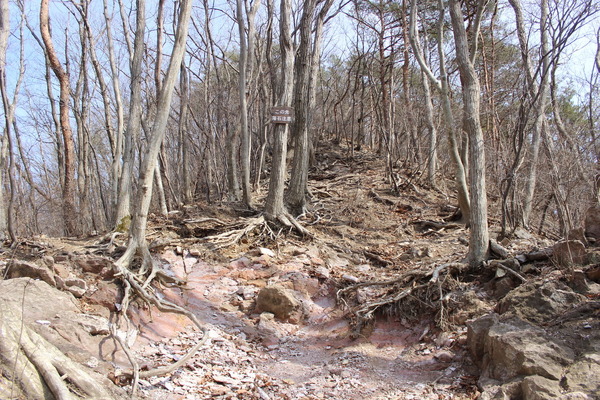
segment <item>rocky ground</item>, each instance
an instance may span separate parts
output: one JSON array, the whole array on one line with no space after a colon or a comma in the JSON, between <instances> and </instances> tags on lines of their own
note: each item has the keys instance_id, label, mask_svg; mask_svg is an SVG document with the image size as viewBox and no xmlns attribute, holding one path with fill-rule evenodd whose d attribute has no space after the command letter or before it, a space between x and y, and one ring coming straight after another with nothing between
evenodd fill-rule
<instances>
[{"instance_id":1,"label":"rocky ground","mask_svg":"<svg viewBox=\"0 0 600 400\"><path fill-rule=\"evenodd\" d=\"M582 245L586 238L557 243L521 230L502 242L506 254L479 271L449 270L434 282L431 272L441 265L454 265L466 256L468 232L461 226L443 222L454 210L446 195L416 186L405 171L398 171L403 193L396 197L387 188L381 163L365 154L349 161L332 151L311 173L311 210L299 220L315 237L308 239L260 225L231 244L227 243L253 217L228 205L197 205L152 222L149 232L155 260L171 275L186 280L186 287L161 288L164 297L191 310L208 328L209 340L183 368L166 375L141 379L134 397L152 399L475 399L597 399L600 392L600 286L596 250ZM131 387L131 364L110 332L123 292L110 267L120 251L118 238L111 253L100 237L67 240L42 237L22 242L14 251L5 250L2 263L4 280L0 281L0 310L16 310L26 324L115 391L115 398L125 398ZM202 336L185 317L161 312L135 301L129 311L131 322L112 333L128 342L142 370L177 362ZM20 398L18 387L11 383L10 363L1 360L0 398ZM369 321L357 321L356 310L409 289L407 297L374 307ZM411 271L423 271L422 280L392 282ZM360 287L360 283L373 281L394 283ZM423 290L410 292L411 286L426 282ZM354 289L352 296L340 296L344 288Z\"/></svg>"}]
</instances>

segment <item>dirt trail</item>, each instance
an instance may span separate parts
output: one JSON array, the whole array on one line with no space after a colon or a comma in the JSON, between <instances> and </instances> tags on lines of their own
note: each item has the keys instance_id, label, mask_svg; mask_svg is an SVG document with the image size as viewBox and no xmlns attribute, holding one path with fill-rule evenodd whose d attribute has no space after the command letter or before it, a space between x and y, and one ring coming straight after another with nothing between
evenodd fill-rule
<instances>
[{"instance_id":1,"label":"dirt trail","mask_svg":"<svg viewBox=\"0 0 600 400\"><path fill-rule=\"evenodd\" d=\"M299 325L272 320L265 322L260 315L238 310L230 303L241 294L254 293L262 284L279 279L277 274L265 279L244 279L239 276L253 277L278 265L303 265L304 254L286 260L277 258L265 263L265 257L235 259L228 265L207 264L192 257L183 258L167 251L162 257L176 275L188 279L188 287L182 292L178 289L166 292L169 298L187 305L199 318L210 326L212 336L208 345L197 354L192 364L170 377L141 382L144 397L159 399L182 392L175 398L188 399L220 398L227 399L418 399L460 398L461 377L466 376L459 334L444 334L445 341L438 346L433 340L428 319L418 326L405 326L395 318L379 318L368 338L350 339L348 322L338 308L332 295L316 296L307 320ZM185 351L194 334L170 332L174 328L172 317L157 318L145 328L168 336L160 342L162 347L152 343L139 347L137 352L146 359L159 363Z\"/></svg>"}]
</instances>

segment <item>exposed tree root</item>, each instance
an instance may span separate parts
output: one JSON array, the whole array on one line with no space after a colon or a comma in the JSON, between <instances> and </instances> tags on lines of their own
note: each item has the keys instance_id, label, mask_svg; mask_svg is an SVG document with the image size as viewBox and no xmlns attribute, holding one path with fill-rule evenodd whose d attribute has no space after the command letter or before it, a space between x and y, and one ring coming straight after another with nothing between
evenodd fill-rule
<instances>
[{"instance_id":1,"label":"exposed tree root","mask_svg":"<svg viewBox=\"0 0 600 400\"><path fill-rule=\"evenodd\" d=\"M202 333L202 337L181 359L170 365L140 372L137 362L133 359L126 340L121 337L113 329L113 334L124 350L132 365L132 395L137 389L138 378L143 378L166 375L186 364L189 360L206 342L208 338L208 332L192 312L186 309L158 296L151 284L154 280L178 284L183 282L169 276L153 262L147 247L137 249L141 251L143 260L138 274L134 274L129 268L133 259L133 251L128 250L119 261L114 264L115 273L123 282L125 291L121 306L120 315L128 323L127 312L132 292L149 305L154 306L160 311L174 313L186 316Z\"/></svg>"},{"instance_id":2,"label":"exposed tree root","mask_svg":"<svg viewBox=\"0 0 600 400\"><path fill-rule=\"evenodd\" d=\"M6 304L0 303L1 316L0 321L0 360L7 368L6 373L13 382L18 385L28 399L43 399L54 398L59 400L68 399L113 399L118 398L106 389L106 385L99 382L99 378L95 377L79 364L74 362L61 351L41 336L26 326L22 320L21 313Z\"/></svg>"},{"instance_id":3,"label":"exposed tree root","mask_svg":"<svg viewBox=\"0 0 600 400\"><path fill-rule=\"evenodd\" d=\"M451 285L446 284L448 278L452 272L465 270L468 266L462 263L447 263L435 267L429 270L417 270L408 272L393 280L368 282L359 283L339 290L337 294L338 300L347 306L351 314L351 322L353 326L353 337L361 336L364 328L372 322L375 314L379 310L394 310L401 313L405 310L413 312L417 311L414 305L415 301L421 306L417 308L427 308L429 312L436 311L438 325L443 328L447 325L444 304L445 294L452 291ZM368 288L370 293L365 292Z\"/></svg>"},{"instance_id":4,"label":"exposed tree root","mask_svg":"<svg viewBox=\"0 0 600 400\"><path fill-rule=\"evenodd\" d=\"M276 236L269 224L279 225L294 230L303 236L308 237L314 236L292 216L288 213L283 213L274 217L261 214L256 217L244 219L242 224L235 224L239 227L217 235L205 237L204 240L210 242L215 245L217 249L228 247L238 243L241 239L262 226L274 239Z\"/></svg>"}]
</instances>

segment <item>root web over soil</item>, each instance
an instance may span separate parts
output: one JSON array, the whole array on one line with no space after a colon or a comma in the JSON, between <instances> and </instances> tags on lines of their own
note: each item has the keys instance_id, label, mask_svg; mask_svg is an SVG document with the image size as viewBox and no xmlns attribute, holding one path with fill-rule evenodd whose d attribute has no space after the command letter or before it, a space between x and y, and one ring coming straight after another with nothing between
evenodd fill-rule
<instances>
[{"instance_id":1,"label":"root web over soil","mask_svg":"<svg viewBox=\"0 0 600 400\"><path fill-rule=\"evenodd\" d=\"M435 312L437 322L440 328L444 329L448 328L444 303L449 293L456 289L456 281L451 274L458 272L463 272L469 267L462 263L446 263L427 270L416 270L405 273L396 279L383 281L363 282L340 289L337 293L338 300L346 306L351 314L351 321L353 328L352 336L356 338L363 335L363 331L373 322L376 312L387 312L401 314L413 318L420 313L419 311L425 309L427 313Z\"/></svg>"}]
</instances>

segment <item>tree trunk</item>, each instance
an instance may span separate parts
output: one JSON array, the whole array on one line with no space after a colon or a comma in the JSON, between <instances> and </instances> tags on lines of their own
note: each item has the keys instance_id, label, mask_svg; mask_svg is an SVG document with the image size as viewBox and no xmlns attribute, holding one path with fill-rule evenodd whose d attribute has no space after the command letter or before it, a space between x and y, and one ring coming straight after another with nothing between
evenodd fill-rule
<instances>
[{"instance_id":1,"label":"tree trunk","mask_svg":"<svg viewBox=\"0 0 600 400\"><path fill-rule=\"evenodd\" d=\"M470 220L469 263L476 268L487 259L489 250L489 237L487 217L487 200L485 172L485 150L483 133L480 121L480 86L478 77L473 64L475 49L469 50L468 42L461 7L460 0L450 0L449 4L455 42L457 61L461 80L463 104L463 124L469 139L470 190L471 194L470 200L471 208ZM482 9L485 1L480 0L478 7ZM475 26L475 32L479 28ZM474 41L478 40L475 35Z\"/></svg>"},{"instance_id":2,"label":"tree trunk","mask_svg":"<svg viewBox=\"0 0 600 400\"><path fill-rule=\"evenodd\" d=\"M123 219L131 216L131 199L133 188L134 144L140 134L141 129L142 107L141 91L143 78L142 73L142 62L144 54L145 6L145 0L136 0L136 30L134 40L134 47L130 62L131 79L130 84L130 109L128 122L124 137L123 164L120 179L115 226L119 225Z\"/></svg>"},{"instance_id":3,"label":"tree trunk","mask_svg":"<svg viewBox=\"0 0 600 400\"><path fill-rule=\"evenodd\" d=\"M268 219L276 221L284 218L287 213L284 203L284 193L286 169L287 143L288 124L276 124L274 130L274 139L273 158L268 193L265 205L265 214ZM292 101L294 54L290 31L291 7L291 0L281 0L280 7L280 46L282 57L280 92L278 106L289 106Z\"/></svg>"},{"instance_id":4,"label":"tree trunk","mask_svg":"<svg viewBox=\"0 0 600 400\"><path fill-rule=\"evenodd\" d=\"M541 80L539 85L535 80L529 55L529 47L527 43L527 39L520 0L508 0L514 11L518 37L529 90L530 99L534 102L535 122L531 137L531 142L529 147L530 157L530 161L528 174L526 178L521 219L524 226L528 227L533 204L533 199L537 182L537 172L542 132L546 117L545 116L548 101L549 71L549 49L547 29L548 9L548 0L542 0L540 7L540 13L541 66L540 71Z\"/></svg>"},{"instance_id":5,"label":"tree trunk","mask_svg":"<svg viewBox=\"0 0 600 400\"><path fill-rule=\"evenodd\" d=\"M106 26L107 43L109 60L111 71L111 78L115 101L115 106L117 114L117 125L115 133L113 157L111 163L111 184L110 219L110 223L114 223L116 219L116 215L119 193L119 182L122 170L122 163L124 140L124 110L120 88L119 73L115 58L115 52L113 42L112 27L111 29L112 22L108 12L108 0L103 0L104 11L104 15Z\"/></svg>"},{"instance_id":6,"label":"tree trunk","mask_svg":"<svg viewBox=\"0 0 600 400\"><path fill-rule=\"evenodd\" d=\"M436 178L435 178L437 171L437 131L434 120L432 97L428 79L424 72L422 72L422 81L425 97L426 119L426 123L428 132L429 140L428 169L428 182L430 186L434 188L437 187Z\"/></svg>"},{"instance_id":7,"label":"tree trunk","mask_svg":"<svg viewBox=\"0 0 600 400\"><path fill-rule=\"evenodd\" d=\"M309 150L308 131L308 120L310 112L308 102L309 81L311 66L311 39L313 16L315 12L316 0L306 0L304 4L299 29L300 40L294 64L294 101L295 121L292 126L291 131L294 148L294 156L292 162L292 170L286 201L293 215L298 215L302 213L306 202L306 188L308 173Z\"/></svg>"},{"instance_id":8,"label":"tree trunk","mask_svg":"<svg viewBox=\"0 0 600 400\"><path fill-rule=\"evenodd\" d=\"M246 206L251 208L250 162L250 137L248 127L248 112L246 88L247 84L247 77L246 73L248 56L248 52L246 40L245 24L242 5L242 0L236 0L236 12L240 41L239 76L239 85L240 117L241 151L242 190L242 199Z\"/></svg>"},{"instance_id":9,"label":"tree trunk","mask_svg":"<svg viewBox=\"0 0 600 400\"><path fill-rule=\"evenodd\" d=\"M444 18L444 5L443 0L438 0L438 10L439 14L437 26L437 30L438 54L440 66L440 79L438 80L425 62L416 26L417 14L416 0L412 0L411 4L409 37L413 52L423 72L426 74L430 81L440 92L444 118L450 147L449 152L455 168L455 175L459 207L462 215L462 222L468 225L470 220L470 204L466 173L461 157L457 140L453 113L450 98L450 90L445 60L444 45L443 41L445 21Z\"/></svg>"},{"instance_id":10,"label":"tree trunk","mask_svg":"<svg viewBox=\"0 0 600 400\"><path fill-rule=\"evenodd\" d=\"M149 256L147 248L145 236L152 192L154 172L157 164L159 151L165 135L170 109L173 91L181 65L185 51L192 5L192 0L182 0L179 12L174 44L168 68L158 97L156 117L149 137L140 172L139 181L141 185L138 195L131 231L129 244L126 252L117 262L122 266L129 264L139 249L143 252L145 258Z\"/></svg>"},{"instance_id":11,"label":"tree trunk","mask_svg":"<svg viewBox=\"0 0 600 400\"><path fill-rule=\"evenodd\" d=\"M61 130L64 149L64 181L62 193L62 208L65 226L66 235L72 235L77 233L77 212L75 204L75 151L73 135L69 120L70 116L69 104L70 102L70 88L69 77L58 60L50 34L49 19L49 0L41 0L40 13L40 28L42 39L46 48L47 58L54 73L60 84L60 99L59 103L60 123Z\"/></svg>"}]
</instances>

